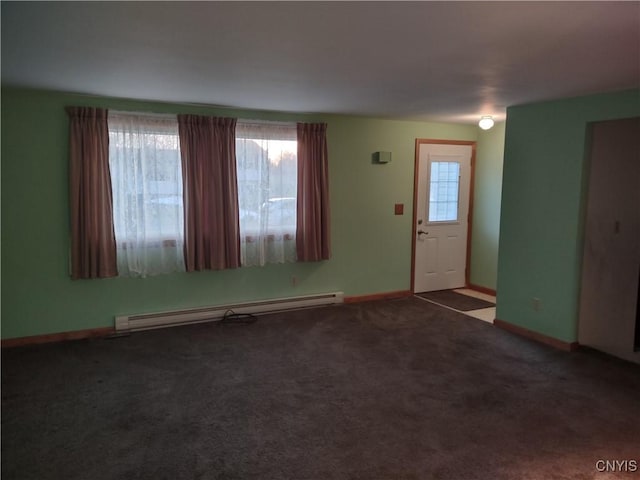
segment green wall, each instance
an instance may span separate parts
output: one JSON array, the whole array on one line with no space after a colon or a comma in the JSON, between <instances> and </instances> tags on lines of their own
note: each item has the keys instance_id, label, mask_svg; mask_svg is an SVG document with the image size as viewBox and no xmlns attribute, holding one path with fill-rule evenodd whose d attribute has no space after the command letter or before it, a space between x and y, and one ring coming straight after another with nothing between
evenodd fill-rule
<instances>
[{"instance_id":1,"label":"green wall","mask_svg":"<svg viewBox=\"0 0 640 480\"><path fill-rule=\"evenodd\" d=\"M473 221L472 234L472 252L470 270L470 284L496 290L497 282L497 275L500 213L505 133L505 122L500 122L489 130L485 131L479 129L476 154Z\"/></svg>"},{"instance_id":2,"label":"green wall","mask_svg":"<svg viewBox=\"0 0 640 480\"><path fill-rule=\"evenodd\" d=\"M388 120L336 115L299 115L253 111L241 111L202 106L157 103L8 88L2 88L2 338L8 338L112 326L115 315L212 305L231 302L343 290L346 295L361 295L410 289L414 149L415 138L478 140L477 126ZM68 123L64 110L67 105L99 106L124 110L213 114L277 120L326 121L328 125L333 254L332 260L319 263L273 265L224 271L174 274L140 279L123 278L71 281L68 275ZM372 153L380 150L393 152L393 161L385 165L372 165ZM405 203L405 215L394 216L394 203ZM481 240L474 240L473 251L486 251ZM296 287L291 284L292 274L300 279ZM482 195L481 189L476 188L476 203ZM473 275L482 283L484 277Z\"/></svg>"},{"instance_id":3,"label":"green wall","mask_svg":"<svg viewBox=\"0 0 640 480\"><path fill-rule=\"evenodd\" d=\"M505 145L499 245L497 318L567 342L576 341L582 253L583 226L588 168L587 161L587 127L589 122L629 117L640 115L640 91L629 91L575 98L508 108ZM539 310L534 308L532 298L540 299Z\"/></svg>"}]
</instances>

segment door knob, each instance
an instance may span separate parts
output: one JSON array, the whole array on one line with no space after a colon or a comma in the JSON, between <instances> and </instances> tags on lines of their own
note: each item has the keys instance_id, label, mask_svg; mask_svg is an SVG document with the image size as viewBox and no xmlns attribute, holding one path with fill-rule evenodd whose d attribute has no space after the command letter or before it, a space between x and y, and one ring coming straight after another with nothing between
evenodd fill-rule
<instances>
[{"instance_id":1,"label":"door knob","mask_svg":"<svg viewBox=\"0 0 640 480\"><path fill-rule=\"evenodd\" d=\"M428 234L429 232L421 230L420 230L416 233L418 233L418 235L424 234Z\"/></svg>"}]
</instances>

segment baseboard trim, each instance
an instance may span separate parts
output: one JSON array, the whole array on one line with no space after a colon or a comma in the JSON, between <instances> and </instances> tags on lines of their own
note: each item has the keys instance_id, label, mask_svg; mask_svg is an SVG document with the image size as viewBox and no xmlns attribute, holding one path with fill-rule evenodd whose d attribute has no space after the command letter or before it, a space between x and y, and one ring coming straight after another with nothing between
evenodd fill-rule
<instances>
[{"instance_id":1,"label":"baseboard trim","mask_svg":"<svg viewBox=\"0 0 640 480\"><path fill-rule=\"evenodd\" d=\"M5 339L1 339L1 348L7 348L50 343L56 343L66 341L85 339L89 338L104 337L111 335L115 333L115 329L111 327L106 327L102 328L73 331L24 337Z\"/></svg>"},{"instance_id":2,"label":"baseboard trim","mask_svg":"<svg viewBox=\"0 0 640 480\"><path fill-rule=\"evenodd\" d=\"M513 324L496 318L493 323L496 327L524 337L553 347L560 350L570 352L577 350L579 346L578 342L566 342Z\"/></svg>"},{"instance_id":3,"label":"baseboard trim","mask_svg":"<svg viewBox=\"0 0 640 480\"><path fill-rule=\"evenodd\" d=\"M409 297L413 295L410 290L404 290L400 291L397 291L366 295L354 296L344 296L344 303L355 303L371 301L380 300L386 300L402 298Z\"/></svg>"},{"instance_id":4,"label":"baseboard trim","mask_svg":"<svg viewBox=\"0 0 640 480\"><path fill-rule=\"evenodd\" d=\"M481 286L473 284L468 284L466 288L482 293L490 295L495 297L496 295L496 290Z\"/></svg>"},{"instance_id":5,"label":"baseboard trim","mask_svg":"<svg viewBox=\"0 0 640 480\"><path fill-rule=\"evenodd\" d=\"M74 331L32 336L2 339L0 343L2 348L8 348L51 343L57 343L67 341L110 336L116 333L115 328L111 327L100 328ZM398 291L358 296L344 296L344 303L354 303L378 300L403 298L413 296L409 290Z\"/></svg>"}]
</instances>

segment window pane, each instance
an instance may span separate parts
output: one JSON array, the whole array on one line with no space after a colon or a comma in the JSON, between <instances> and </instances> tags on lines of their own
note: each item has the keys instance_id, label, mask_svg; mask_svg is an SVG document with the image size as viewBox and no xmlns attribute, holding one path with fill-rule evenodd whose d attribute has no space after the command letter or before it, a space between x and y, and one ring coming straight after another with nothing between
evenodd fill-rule
<instances>
[{"instance_id":1,"label":"window pane","mask_svg":"<svg viewBox=\"0 0 640 480\"><path fill-rule=\"evenodd\" d=\"M182 177L177 120L173 117L116 113L109 112L109 158L113 198L114 226L118 251L118 267L121 275L144 276L148 274L166 273L184 269L183 256L183 212Z\"/></svg>"},{"instance_id":2,"label":"window pane","mask_svg":"<svg viewBox=\"0 0 640 480\"><path fill-rule=\"evenodd\" d=\"M458 220L458 209L460 166L459 162L431 162L430 167L430 188L428 212L428 222L450 222Z\"/></svg>"},{"instance_id":3,"label":"window pane","mask_svg":"<svg viewBox=\"0 0 640 480\"><path fill-rule=\"evenodd\" d=\"M295 124L285 124L255 123L247 124L239 122L237 127L236 150L242 260L242 265L261 265L295 260L296 205L297 187L297 145Z\"/></svg>"}]
</instances>

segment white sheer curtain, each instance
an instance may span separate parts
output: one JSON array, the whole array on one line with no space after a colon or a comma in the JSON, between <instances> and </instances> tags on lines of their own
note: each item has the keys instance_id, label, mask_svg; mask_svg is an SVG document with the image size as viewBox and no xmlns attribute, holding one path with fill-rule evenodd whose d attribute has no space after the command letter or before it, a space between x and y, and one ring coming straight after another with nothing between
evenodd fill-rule
<instances>
[{"instance_id":1,"label":"white sheer curtain","mask_svg":"<svg viewBox=\"0 0 640 480\"><path fill-rule=\"evenodd\" d=\"M238 191L240 215L241 261L243 266L264 265L268 263L292 262L296 260L296 240L297 150L297 137L296 124L239 120L236 126L236 148Z\"/></svg>"},{"instance_id":2,"label":"white sheer curtain","mask_svg":"<svg viewBox=\"0 0 640 480\"><path fill-rule=\"evenodd\" d=\"M185 270L183 249L184 225L182 178L177 119L175 115L135 114L109 111L108 121L109 133L109 162L112 181L114 224L117 248L118 271L120 276L144 276Z\"/></svg>"}]
</instances>

